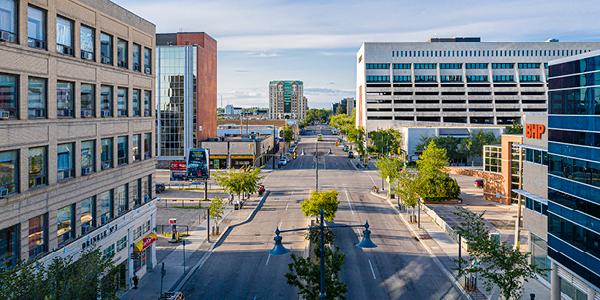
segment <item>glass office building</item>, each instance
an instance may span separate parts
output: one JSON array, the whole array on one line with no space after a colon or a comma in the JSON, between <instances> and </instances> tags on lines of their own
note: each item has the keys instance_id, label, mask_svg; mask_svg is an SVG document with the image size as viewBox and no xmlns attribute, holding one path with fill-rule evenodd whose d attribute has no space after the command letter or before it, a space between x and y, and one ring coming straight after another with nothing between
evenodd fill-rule
<instances>
[{"instance_id":1,"label":"glass office building","mask_svg":"<svg viewBox=\"0 0 600 300\"><path fill-rule=\"evenodd\" d=\"M196 94L197 74L197 48L193 46L159 46L156 48L158 73L157 80L157 89L158 93L157 104L158 110L157 123L157 154L159 160L182 160L188 149L194 147L196 122L197 98Z\"/></svg>"},{"instance_id":2,"label":"glass office building","mask_svg":"<svg viewBox=\"0 0 600 300\"><path fill-rule=\"evenodd\" d=\"M574 299L598 299L600 283L600 51L594 51L589 53L552 61L549 65L548 157L548 254L553 262L552 275L552 299L559 299L562 294Z\"/></svg>"}]
</instances>

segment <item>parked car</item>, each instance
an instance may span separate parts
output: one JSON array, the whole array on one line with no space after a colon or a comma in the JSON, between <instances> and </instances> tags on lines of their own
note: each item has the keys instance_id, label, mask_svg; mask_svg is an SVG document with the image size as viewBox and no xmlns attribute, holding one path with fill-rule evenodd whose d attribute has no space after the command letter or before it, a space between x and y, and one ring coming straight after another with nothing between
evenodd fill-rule
<instances>
[{"instance_id":1,"label":"parked car","mask_svg":"<svg viewBox=\"0 0 600 300\"><path fill-rule=\"evenodd\" d=\"M165 191L166 189L166 188L165 184L161 183L157 183L155 186L155 191L158 195L159 194Z\"/></svg>"},{"instance_id":2,"label":"parked car","mask_svg":"<svg viewBox=\"0 0 600 300\"><path fill-rule=\"evenodd\" d=\"M279 167L287 165L288 161L287 158L283 157L279 159L278 163Z\"/></svg>"},{"instance_id":3,"label":"parked car","mask_svg":"<svg viewBox=\"0 0 600 300\"><path fill-rule=\"evenodd\" d=\"M346 152L350 151L349 150L348 146L346 145L343 146L343 151Z\"/></svg>"},{"instance_id":4,"label":"parked car","mask_svg":"<svg viewBox=\"0 0 600 300\"><path fill-rule=\"evenodd\" d=\"M354 155L352 151L348 152L348 158L352 159L353 157L354 159Z\"/></svg>"},{"instance_id":5,"label":"parked car","mask_svg":"<svg viewBox=\"0 0 600 300\"><path fill-rule=\"evenodd\" d=\"M482 179L476 179L474 182L474 186L478 188L483 188L484 186L484 180Z\"/></svg>"},{"instance_id":6,"label":"parked car","mask_svg":"<svg viewBox=\"0 0 600 300\"><path fill-rule=\"evenodd\" d=\"M317 137L317 141L322 141L323 139L322 133L321 135L320 133Z\"/></svg>"}]
</instances>

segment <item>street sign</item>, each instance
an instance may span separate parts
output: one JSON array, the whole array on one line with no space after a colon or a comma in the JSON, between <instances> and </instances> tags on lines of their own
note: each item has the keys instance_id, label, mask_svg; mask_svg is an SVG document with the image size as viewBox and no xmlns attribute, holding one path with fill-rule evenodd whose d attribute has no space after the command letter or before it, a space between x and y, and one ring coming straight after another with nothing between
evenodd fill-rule
<instances>
[{"instance_id":1,"label":"street sign","mask_svg":"<svg viewBox=\"0 0 600 300\"><path fill-rule=\"evenodd\" d=\"M189 151L187 156L186 173L187 178L192 180L197 179L209 179L209 153L208 149L200 148L189 149Z\"/></svg>"},{"instance_id":2,"label":"street sign","mask_svg":"<svg viewBox=\"0 0 600 300\"><path fill-rule=\"evenodd\" d=\"M177 223L177 222L176 218L170 218L169 220L169 224L171 224L172 225Z\"/></svg>"}]
</instances>

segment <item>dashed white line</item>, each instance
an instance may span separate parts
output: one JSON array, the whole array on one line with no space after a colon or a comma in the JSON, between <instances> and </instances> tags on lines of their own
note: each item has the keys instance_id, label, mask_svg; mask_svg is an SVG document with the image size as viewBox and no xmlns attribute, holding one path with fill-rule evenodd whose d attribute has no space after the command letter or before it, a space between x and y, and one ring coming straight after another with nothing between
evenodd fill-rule
<instances>
[{"instance_id":1,"label":"dashed white line","mask_svg":"<svg viewBox=\"0 0 600 300\"><path fill-rule=\"evenodd\" d=\"M344 190L346 197L347 201L350 208L352 214L356 214L355 213L352 207L349 195L347 190L346 189Z\"/></svg>"},{"instance_id":2,"label":"dashed white line","mask_svg":"<svg viewBox=\"0 0 600 300\"><path fill-rule=\"evenodd\" d=\"M372 274L373 278L376 279L376 277L373 266L370 259L368 259L368 260Z\"/></svg>"},{"instance_id":3,"label":"dashed white line","mask_svg":"<svg viewBox=\"0 0 600 300\"><path fill-rule=\"evenodd\" d=\"M287 212L289 204L290 203L286 203L285 211L286 210Z\"/></svg>"},{"instance_id":4,"label":"dashed white line","mask_svg":"<svg viewBox=\"0 0 600 300\"><path fill-rule=\"evenodd\" d=\"M270 260L271 255L269 252L268 257L266 261L266 264L264 265L268 265L268 264Z\"/></svg>"},{"instance_id":5,"label":"dashed white line","mask_svg":"<svg viewBox=\"0 0 600 300\"><path fill-rule=\"evenodd\" d=\"M367 174L371 180L373 182L374 186L378 186L377 185L371 175L367 173Z\"/></svg>"}]
</instances>

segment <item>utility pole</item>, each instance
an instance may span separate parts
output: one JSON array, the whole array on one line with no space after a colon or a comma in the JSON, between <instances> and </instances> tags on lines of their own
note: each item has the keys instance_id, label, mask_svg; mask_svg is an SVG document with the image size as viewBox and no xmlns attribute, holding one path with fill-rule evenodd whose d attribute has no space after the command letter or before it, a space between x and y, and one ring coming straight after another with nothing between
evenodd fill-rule
<instances>
[{"instance_id":1,"label":"utility pole","mask_svg":"<svg viewBox=\"0 0 600 300\"><path fill-rule=\"evenodd\" d=\"M317 140L316 145L316 153L315 151L316 165L315 182L316 190L318 193L319 188L318 179L319 168L318 151L318 144L319 142Z\"/></svg>"},{"instance_id":2,"label":"utility pole","mask_svg":"<svg viewBox=\"0 0 600 300\"><path fill-rule=\"evenodd\" d=\"M272 168L274 171L275 167L275 145L276 133L275 124L273 124L273 145L272 162Z\"/></svg>"},{"instance_id":3,"label":"utility pole","mask_svg":"<svg viewBox=\"0 0 600 300\"><path fill-rule=\"evenodd\" d=\"M207 241L210 242L210 207L207 207Z\"/></svg>"}]
</instances>

